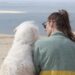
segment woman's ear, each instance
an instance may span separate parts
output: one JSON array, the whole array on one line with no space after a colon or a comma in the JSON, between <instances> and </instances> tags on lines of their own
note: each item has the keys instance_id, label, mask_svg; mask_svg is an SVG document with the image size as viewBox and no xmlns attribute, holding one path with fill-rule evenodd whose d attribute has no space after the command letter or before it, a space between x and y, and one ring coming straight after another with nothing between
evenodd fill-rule
<instances>
[{"instance_id":1,"label":"woman's ear","mask_svg":"<svg viewBox=\"0 0 75 75\"><path fill-rule=\"evenodd\" d=\"M37 40L39 35L38 34L38 28L31 28L31 29L33 33L33 39L36 40Z\"/></svg>"},{"instance_id":2,"label":"woman's ear","mask_svg":"<svg viewBox=\"0 0 75 75\"><path fill-rule=\"evenodd\" d=\"M54 21L52 21L52 25L51 26L52 28L56 27L56 22Z\"/></svg>"},{"instance_id":3,"label":"woman's ear","mask_svg":"<svg viewBox=\"0 0 75 75\"><path fill-rule=\"evenodd\" d=\"M54 24L55 23L51 20L49 23L49 27L52 28L53 28Z\"/></svg>"}]
</instances>

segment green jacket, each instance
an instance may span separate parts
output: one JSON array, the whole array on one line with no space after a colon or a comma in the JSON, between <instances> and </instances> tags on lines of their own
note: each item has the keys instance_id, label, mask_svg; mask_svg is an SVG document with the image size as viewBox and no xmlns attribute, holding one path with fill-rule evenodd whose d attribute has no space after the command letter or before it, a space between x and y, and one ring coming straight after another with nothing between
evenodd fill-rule
<instances>
[{"instance_id":1,"label":"green jacket","mask_svg":"<svg viewBox=\"0 0 75 75\"><path fill-rule=\"evenodd\" d=\"M75 75L75 43L73 42L69 39L61 32L57 32L53 33L50 37L40 40L38 40L35 44L35 50L33 52L33 59L35 67L36 75Z\"/></svg>"}]
</instances>

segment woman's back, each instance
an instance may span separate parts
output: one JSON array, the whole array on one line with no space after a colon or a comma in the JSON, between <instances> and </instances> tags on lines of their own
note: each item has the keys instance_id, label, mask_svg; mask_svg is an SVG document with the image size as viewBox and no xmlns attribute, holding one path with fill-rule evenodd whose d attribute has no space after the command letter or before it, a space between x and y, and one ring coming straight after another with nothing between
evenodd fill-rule
<instances>
[{"instance_id":1,"label":"woman's back","mask_svg":"<svg viewBox=\"0 0 75 75\"><path fill-rule=\"evenodd\" d=\"M73 42L69 39L62 33L60 32L58 32L53 34L46 40L38 41L36 44L37 46L35 50L36 50L34 54L37 54L34 56L35 61L39 62L39 64L37 63L39 66L41 70L40 75L70 75L68 74L73 75L75 74L75 59L74 61L75 55L75 43ZM38 56L38 59L35 58L36 57Z\"/></svg>"}]
</instances>

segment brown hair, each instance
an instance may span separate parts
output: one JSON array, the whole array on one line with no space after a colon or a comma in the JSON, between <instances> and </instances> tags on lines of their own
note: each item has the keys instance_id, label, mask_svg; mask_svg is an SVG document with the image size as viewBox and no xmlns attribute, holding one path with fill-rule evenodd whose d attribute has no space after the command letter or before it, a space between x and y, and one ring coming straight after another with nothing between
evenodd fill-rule
<instances>
[{"instance_id":1,"label":"brown hair","mask_svg":"<svg viewBox=\"0 0 75 75\"><path fill-rule=\"evenodd\" d=\"M70 24L68 12L65 10L59 10L59 12L55 12L51 14L48 18L48 21L53 20L55 20L57 29L60 31L62 31L70 40L75 41L75 36L72 32Z\"/></svg>"}]
</instances>

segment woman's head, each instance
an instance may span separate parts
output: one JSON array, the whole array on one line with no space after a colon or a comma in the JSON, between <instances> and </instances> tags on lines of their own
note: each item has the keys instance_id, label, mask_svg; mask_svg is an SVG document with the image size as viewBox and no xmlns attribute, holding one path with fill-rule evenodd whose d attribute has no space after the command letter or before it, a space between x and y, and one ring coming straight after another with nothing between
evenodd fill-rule
<instances>
[{"instance_id":1,"label":"woman's head","mask_svg":"<svg viewBox=\"0 0 75 75\"><path fill-rule=\"evenodd\" d=\"M68 15L68 12L66 10L59 10L59 12L53 12L52 14L49 15L49 17L48 17L48 24L45 25L48 25L46 27L48 26L48 28L51 27L51 24L50 23L52 22L52 26L55 26L56 29L62 32L66 35L66 37L67 37L73 41L75 41L75 36L73 35L72 30L71 30L70 21L69 21L69 15ZM52 29L50 30L50 34L51 34L51 31ZM46 28L47 29L47 28Z\"/></svg>"},{"instance_id":2,"label":"woman's head","mask_svg":"<svg viewBox=\"0 0 75 75\"><path fill-rule=\"evenodd\" d=\"M63 23L64 23L63 20L62 16L59 12L56 12L52 13L50 16L49 14L48 21L48 22L52 22L51 21L55 23L56 27L57 30L62 31Z\"/></svg>"},{"instance_id":3,"label":"woman's head","mask_svg":"<svg viewBox=\"0 0 75 75\"><path fill-rule=\"evenodd\" d=\"M48 35L49 37L53 31L54 32L57 28L58 31L60 28L60 31L62 27L61 26L63 25L63 21L61 17L62 17L61 14L57 13L59 12L56 12L52 13L50 16L49 14L48 21L47 22L43 24Z\"/></svg>"}]
</instances>

